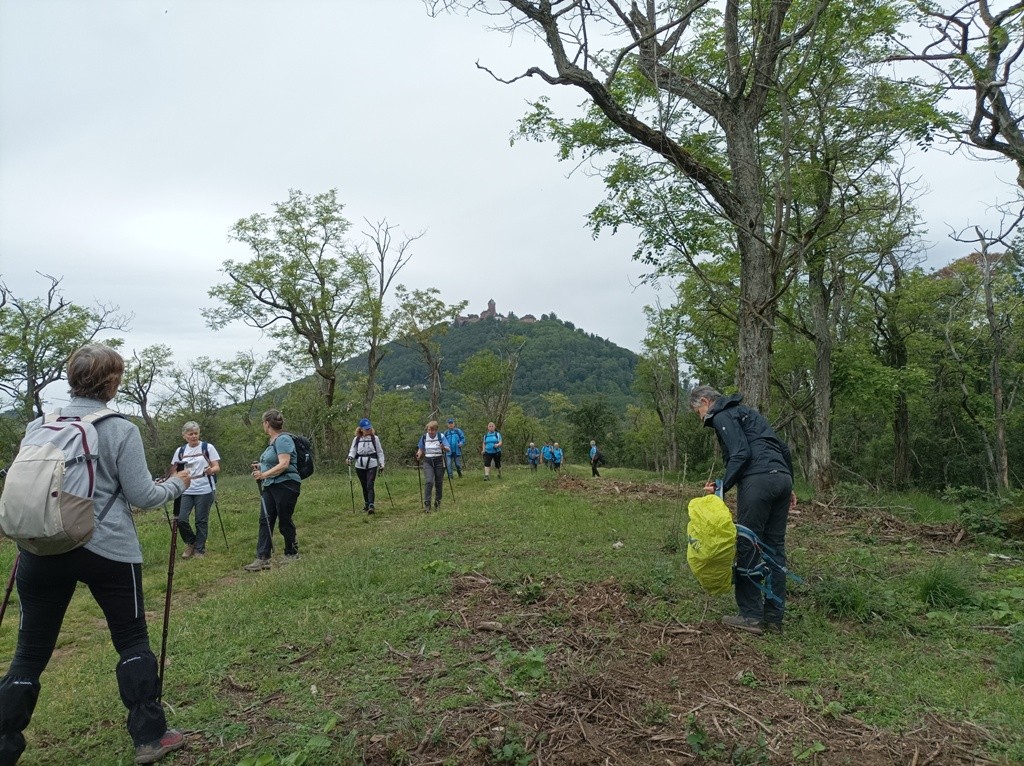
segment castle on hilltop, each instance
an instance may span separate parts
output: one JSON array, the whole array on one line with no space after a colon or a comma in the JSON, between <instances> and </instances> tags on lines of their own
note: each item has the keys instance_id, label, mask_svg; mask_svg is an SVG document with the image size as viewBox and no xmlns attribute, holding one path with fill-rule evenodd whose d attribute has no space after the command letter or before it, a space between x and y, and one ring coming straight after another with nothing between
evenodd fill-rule
<instances>
[{"instance_id":1,"label":"castle on hilltop","mask_svg":"<svg viewBox=\"0 0 1024 766\"><path fill-rule=\"evenodd\" d=\"M538 321L531 313L517 318L511 310L505 317L496 311L496 305L493 298L488 301L487 309L482 311L478 314L471 314L464 316L457 316L454 321L454 326L458 327L488 319L492 319L496 321L505 321L516 319L521 322L530 323Z\"/></svg>"}]
</instances>

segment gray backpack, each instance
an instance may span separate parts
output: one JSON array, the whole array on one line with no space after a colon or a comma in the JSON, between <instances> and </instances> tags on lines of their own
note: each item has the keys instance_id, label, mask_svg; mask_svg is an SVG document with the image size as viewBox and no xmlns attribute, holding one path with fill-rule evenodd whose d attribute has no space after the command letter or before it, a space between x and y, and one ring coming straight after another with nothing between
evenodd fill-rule
<instances>
[{"instance_id":1,"label":"gray backpack","mask_svg":"<svg viewBox=\"0 0 1024 766\"><path fill-rule=\"evenodd\" d=\"M0 532L26 550L37 555L53 555L67 552L88 542L93 533L95 522L102 519L113 504L116 492L98 515L93 500L95 490L98 437L94 424L106 418L124 416L109 409L102 409L82 417L61 417L60 411L47 414L39 427L24 437L15 460L8 470L0 502Z\"/></svg>"}]
</instances>

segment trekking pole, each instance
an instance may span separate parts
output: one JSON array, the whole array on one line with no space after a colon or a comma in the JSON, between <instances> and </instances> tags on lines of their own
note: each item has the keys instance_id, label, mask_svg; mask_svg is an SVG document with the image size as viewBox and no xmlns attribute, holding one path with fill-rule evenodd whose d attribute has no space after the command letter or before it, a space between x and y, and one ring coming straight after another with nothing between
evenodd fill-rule
<instances>
[{"instance_id":1,"label":"trekking pole","mask_svg":"<svg viewBox=\"0 0 1024 766\"><path fill-rule=\"evenodd\" d=\"M20 550L16 555L14 559L10 575L7 584L2 604L0 607L0 625L2 623L10 598L16 579L17 572L20 561Z\"/></svg>"},{"instance_id":2,"label":"trekking pole","mask_svg":"<svg viewBox=\"0 0 1024 766\"><path fill-rule=\"evenodd\" d=\"M453 485L451 473L448 469L448 457L445 456L444 450L442 450L442 455L444 467L448 477L449 484L451 497L453 506L456 504L456 500Z\"/></svg>"},{"instance_id":3,"label":"trekking pole","mask_svg":"<svg viewBox=\"0 0 1024 766\"><path fill-rule=\"evenodd\" d=\"M225 545L227 550L230 550L227 537L226 532L221 513L219 508L219 504L216 499L216 495L214 495L214 499L213 501L214 505L222 531L222 534L224 538Z\"/></svg>"},{"instance_id":4,"label":"trekking pole","mask_svg":"<svg viewBox=\"0 0 1024 766\"><path fill-rule=\"evenodd\" d=\"M416 463L417 473L419 488L419 502L423 503L423 488L420 463L417 459Z\"/></svg>"},{"instance_id":5,"label":"trekking pole","mask_svg":"<svg viewBox=\"0 0 1024 766\"><path fill-rule=\"evenodd\" d=\"M350 488L350 493L352 509L352 512L355 513L356 509L355 509L354 490L352 475L352 467L350 463L348 466L348 472Z\"/></svg>"},{"instance_id":6,"label":"trekking pole","mask_svg":"<svg viewBox=\"0 0 1024 766\"><path fill-rule=\"evenodd\" d=\"M380 469L379 473L386 489L389 499L392 508L394 509L395 505L392 497L390 491L386 478L384 475L383 468Z\"/></svg>"},{"instance_id":7,"label":"trekking pole","mask_svg":"<svg viewBox=\"0 0 1024 766\"><path fill-rule=\"evenodd\" d=\"M169 621L171 602L178 530L178 514L180 510L181 502L180 497L175 498L173 505L174 513L171 529L171 540L165 601L159 670L160 693L158 699L162 700L165 663L169 629Z\"/></svg>"}]
</instances>

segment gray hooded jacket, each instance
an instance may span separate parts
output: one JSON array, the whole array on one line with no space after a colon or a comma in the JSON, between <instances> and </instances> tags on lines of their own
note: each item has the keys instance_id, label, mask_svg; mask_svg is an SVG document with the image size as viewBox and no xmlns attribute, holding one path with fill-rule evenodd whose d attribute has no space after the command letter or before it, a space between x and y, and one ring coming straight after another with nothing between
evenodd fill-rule
<instances>
[{"instance_id":1,"label":"gray hooded jacket","mask_svg":"<svg viewBox=\"0 0 1024 766\"><path fill-rule=\"evenodd\" d=\"M118 494L103 520L96 525L92 539L83 547L110 560L131 563L143 563L142 551L128 504L145 509L157 507L181 495L185 486L180 479L172 478L157 485L148 471L141 435L137 427L124 418L110 417L96 424L98 439L97 479L94 494L94 503L97 515L105 506L113 494ZM73 397L68 405L60 409L59 415L80 417L104 408L105 403L92 399ZM26 434L39 428L42 422L42 417L28 424Z\"/></svg>"}]
</instances>

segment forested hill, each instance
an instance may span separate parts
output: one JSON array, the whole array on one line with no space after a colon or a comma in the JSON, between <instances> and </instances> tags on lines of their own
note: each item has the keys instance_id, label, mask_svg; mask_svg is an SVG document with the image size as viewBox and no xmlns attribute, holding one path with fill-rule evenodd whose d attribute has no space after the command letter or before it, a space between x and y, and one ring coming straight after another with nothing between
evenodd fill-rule
<instances>
[{"instance_id":1,"label":"forested hill","mask_svg":"<svg viewBox=\"0 0 1024 766\"><path fill-rule=\"evenodd\" d=\"M501 318L484 320L451 328L440 340L443 355L442 372L458 373L460 365L483 348L497 351L503 338L509 335L526 337L513 390L517 400L557 390L574 399L582 396L604 395L616 402L634 399L632 385L638 357L634 353L561 320L547 318L532 322ZM384 390L392 390L397 386L416 386L426 382L427 370L418 353L395 342L387 346L388 352L380 366L378 382ZM366 372L365 356L347 361L345 367L354 372Z\"/></svg>"}]
</instances>

